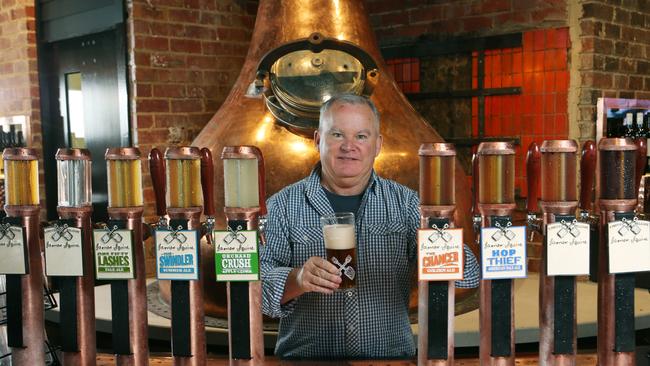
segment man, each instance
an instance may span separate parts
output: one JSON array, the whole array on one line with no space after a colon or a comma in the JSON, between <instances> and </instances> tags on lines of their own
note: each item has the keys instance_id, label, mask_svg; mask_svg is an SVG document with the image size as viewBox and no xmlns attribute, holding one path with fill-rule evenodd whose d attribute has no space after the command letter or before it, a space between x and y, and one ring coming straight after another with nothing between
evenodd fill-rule
<instances>
[{"instance_id":1,"label":"man","mask_svg":"<svg viewBox=\"0 0 650 366\"><path fill-rule=\"evenodd\" d=\"M408 306L412 275L417 259L416 233L419 226L419 200L416 192L395 182L378 177L372 167L382 147L378 111L368 98L352 95L334 96L321 107L319 127L314 136L320 159L310 176L284 189L269 199L266 229L266 245L262 247L260 257L263 292L263 312L268 316L281 318L275 354L282 358L402 358L415 356L415 347L408 317ZM341 281L337 267L326 260L320 217L333 212L355 212L357 243L357 286L350 290L336 291ZM465 281L456 283L460 287L476 287L478 283L478 266L472 252L467 248Z\"/></svg>"}]
</instances>

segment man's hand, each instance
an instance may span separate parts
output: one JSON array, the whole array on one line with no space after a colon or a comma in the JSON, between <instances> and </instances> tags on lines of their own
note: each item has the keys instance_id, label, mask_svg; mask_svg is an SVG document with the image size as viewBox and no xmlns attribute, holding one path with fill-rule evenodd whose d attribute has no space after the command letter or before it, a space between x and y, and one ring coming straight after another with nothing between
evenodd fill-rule
<instances>
[{"instance_id":1,"label":"man's hand","mask_svg":"<svg viewBox=\"0 0 650 366\"><path fill-rule=\"evenodd\" d=\"M298 285L303 292L318 292L330 294L339 287L342 280L340 276L339 271L333 264L322 258L318 257L310 257L305 263L298 273L296 280Z\"/></svg>"},{"instance_id":2,"label":"man's hand","mask_svg":"<svg viewBox=\"0 0 650 366\"><path fill-rule=\"evenodd\" d=\"M302 268L297 268L291 271L285 285L284 293L281 302L283 304L307 292L317 292L330 294L339 287L342 280L339 274L339 270L332 264L323 258L317 257L310 257L304 264Z\"/></svg>"}]
</instances>

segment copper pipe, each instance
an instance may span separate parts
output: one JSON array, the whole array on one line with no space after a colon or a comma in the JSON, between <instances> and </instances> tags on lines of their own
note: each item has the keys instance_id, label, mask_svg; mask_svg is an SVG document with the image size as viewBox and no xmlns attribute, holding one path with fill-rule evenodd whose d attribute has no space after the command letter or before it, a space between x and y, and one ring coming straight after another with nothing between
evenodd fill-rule
<instances>
[{"instance_id":1,"label":"copper pipe","mask_svg":"<svg viewBox=\"0 0 650 366\"><path fill-rule=\"evenodd\" d=\"M477 150L478 178L478 201L477 205L481 216L481 227L493 227L492 216L511 216L516 206L514 199L514 150L511 144L503 142L480 143ZM515 342L513 280L510 284L510 325L510 356L504 357L492 357L492 286L493 280L481 280L479 287L480 306L479 311L480 346L479 352L482 365L499 366L515 366L514 346Z\"/></svg>"},{"instance_id":2,"label":"copper pipe","mask_svg":"<svg viewBox=\"0 0 650 366\"><path fill-rule=\"evenodd\" d=\"M189 326L191 336L190 345L191 357L173 356L173 364L176 366L203 366L207 363L206 344L204 300L203 293L203 276L201 271L199 271L199 279L195 280L189 281L190 323L186 326ZM188 230L200 230L201 226L200 220L202 207L178 208L169 207L167 211L171 220L188 220L187 226Z\"/></svg>"},{"instance_id":3,"label":"copper pipe","mask_svg":"<svg viewBox=\"0 0 650 366\"><path fill-rule=\"evenodd\" d=\"M446 143L427 143L421 145L419 150L420 164L420 224L420 228L429 228L429 218L448 219L450 229L455 227L454 218L455 208L455 179L456 153L454 145ZM454 364L454 321L455 281L447 281L447 304L448 308L447 321L447 359L428 359L428 348L429 330L428 326L429 308L429 281L418 281L418 364L433 366L450 366Z\"/></svg>"},{"instance_id":4,"label":"copper pipe","mask_svg":"<svg viewBox=\"0 0 650 366\"><path fill-rule=\"evenodd\" d=\"M94 365L96 362L96 341L95 318L94 283L94 270L93 265L94 261L92 243L92 226L91 222L92 206L87 207L58 207L57 210L61 219L70 219L75 220L75 227L82 229L82 245L83 267L84 276L76 278L77 325L77 333L79 352L63 352L63 365Z\"/></svg>"},{"instance_id":5,"label":"copper pipe","mask_svg":"<svg viewBox=\"0 0 650 366\"><path fill-rule=\"evenodd\" d=\"M553 140L544 142L541 147L542 189L542 199L540 203L543 213L544 224L542 228L545 236L548 224L554 223L556 215L574 215L577 208L576 165L577 144L572 140ZM574 353L570 355L566 354L556 354L553 349L555 329L554 317L555 295L555 276L547 276L547 246L545 243L543 251L540 269L539 296L540 345L539 362L541 366L575 366L575 352L577 348L576 333L577 328L576 315L576 302L574 301L572 326L574 335L572 342ZM573 283L573 293L576 294L576 283L574 278Z\"/></svg>"},{"instance_id":6,"label":"copper pipe","mask_svg":"<svg viewBox=\"0 0 650 366\"><path fill-rule=\"evenodd\" d=\"M597 349L599 366L628 366L636 364L634 352L615 352L615 284L616 274L609 274L609 256L607 234L607 226L609 222L615 221L615 212L632 212L637 204L637 198L634 193L636 160L636 153L637 147L632 140L617 138L602 138L599 143L598 150L600 198L599 205L601 212L601 218L598 269L598 314L597 318L598 328Z\"/></svg>"},{"instance_id":7,"label":"copper pipe","mask_svg":"<svg viewBox=\"0 0 650 366\"><path fill-rule=\"evenodd\" d=\"M21 217L26 236L26 253L29 263L29 274L23 275L21 279L22 293L22 307L23 342L24 348L12 348L12 362L18 365L45 365L44 343L44 328L43 275L39 234L40 230L40 206L16 206L5 205L5 211L9 217Z\"/></svg>"}]
</instances>

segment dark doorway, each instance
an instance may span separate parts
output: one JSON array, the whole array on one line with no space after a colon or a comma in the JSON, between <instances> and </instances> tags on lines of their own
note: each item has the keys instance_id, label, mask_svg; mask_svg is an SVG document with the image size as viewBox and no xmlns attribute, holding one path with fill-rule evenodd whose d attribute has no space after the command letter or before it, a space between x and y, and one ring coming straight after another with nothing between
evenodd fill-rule
<instances>
[{"instance_id":1,"label":"dark doorway","mask_svg":"<svg viewBox=\"0 0 650 366\"><path fill-rule=\"evenodd\" d=\"M108 147L130 146L128 111L125 32L121 24L105 32L43 44L39 55L41 70L44 163L48 219L55 219L57 202L56 164L54 157L57 149L62 147L83 148L90 150L92 158L93 221L98 222L107 220L107 181L104 154Z\"/></svg>"}]
</instances>

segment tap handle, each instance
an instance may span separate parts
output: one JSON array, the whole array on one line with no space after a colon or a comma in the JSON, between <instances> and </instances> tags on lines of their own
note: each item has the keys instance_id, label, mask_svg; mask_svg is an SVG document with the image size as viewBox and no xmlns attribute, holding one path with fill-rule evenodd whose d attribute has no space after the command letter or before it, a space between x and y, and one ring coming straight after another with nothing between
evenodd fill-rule
<instances>
[{"instance_id":1,"label":"tap handle","mask_svg":"<svg viewBox=\"0 0 650 366\"><path fill-rule=\"evenodd\" d=\"M590 140L584 143L581 155L580 170L580 199L579 206L582 211L590 211L592 204L592 196L596 165L596 144Z\"/></svg>"},{"instance_id":2,"label":"tap handle","mask_svg":"<svg viewBox=\"0 0 650 366\"><path fill-rule=\"evenodd\" d=\"M201 179L204 203L204 212L206 216L215 216L214 193L214 167L211 150L207 148L201 148Z\"/></svg>"},{"instance_id":3,"label":"tap handle","mask_svg":"<svg viewBox=\"0 0 650 366\"><path fill-rule=\"evenodd\" d=\"M646 138L639 138L634 141L637 146L636 169L635 192L638 194L642 177L643 177L646 165L647 155L646 157L647 151L647 142Z\"/></svg>"},{"instance_id":4,"label":"tap handle","mask_svg":"<svg viewBox=\"0 0 650 366\"><path fill-rule=\"evenodd\" d=\"M527 212L532 213L538 211L539 188L541 175L541 154L539 145L535 142L532 142L529 146L526 158L527 186L527 193L526 204Z\"/></svg>"},{"instance_id":5,"label":"tap handle","mask_svg":"<svg viewBox=\"0 0 650 366\"><path fill-rule=\"evenodd\" d=\"M163 155L159 149L153 148L149 155L149 165L155 197L156 205L156 214L161 217L166 215L166 203L165 196L166 192L165 179L165 162L163 158Z\"/></svg>"},{"instance_id":6,"label":"tap handle","mask_svg":"<svg viewBox=\"0 0 650 366\"><path fill-rule=\"evenodd\" d=\"M472 182L473 187L472 191L473 195L473 204L472 208L474 216L481 215L478 208L479 192L478 194L479 188L479 158L477 153L475 152L472 157Z\"/></svg>"}]
</instances>

